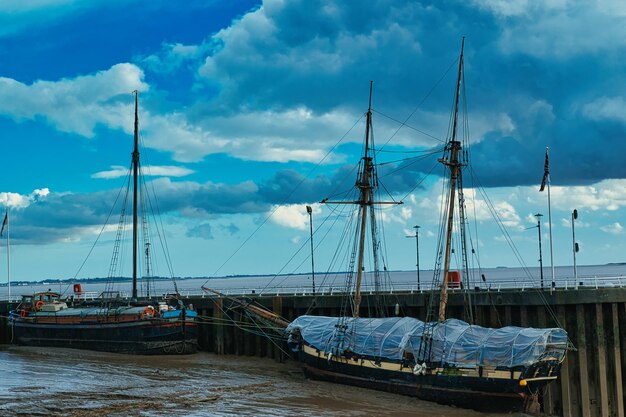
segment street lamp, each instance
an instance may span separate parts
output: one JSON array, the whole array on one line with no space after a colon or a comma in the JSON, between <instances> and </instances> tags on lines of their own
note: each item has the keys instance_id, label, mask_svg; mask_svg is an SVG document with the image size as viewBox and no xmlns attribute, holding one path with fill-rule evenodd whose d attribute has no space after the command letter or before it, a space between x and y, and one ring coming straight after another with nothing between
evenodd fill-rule
<instances>
[{"instance_id":1,"label":"street lamp","mask_svg":"<svg viewBox=\"0 0 626 417\"><path fill-rule=\"evenodd\" d=\"M309 216L310 230L310 241L311 253L312 275L312 291L314 295L315 293L315 282L314 261L314 251L313 238L312 217L312 207L307 205L306 208L307 212Z\"/></svg>"},{"instance_id":2,"label":"street lamp","mask_svg":"<svg viewBox=\"0 0 626 417\"><path fill-rule=\"evenodd\" d=\"M415 237L416 241L416 260L417 282L417 289L419 292L420 288L420 276L419 255L419 229L420 227L421 226L417 225L413 227L415 230L415 235L413 236L406 236L407 238L411 238Z\"/></svg>"},{"instance_id":3,"label":"street lamp","mask_svg":"<svg viewBox=\"0 0 626 417\"><path fill-rule=\"evenodd\" d=\"M539 213L538 213L534 215L537 219L538 236L539 244L539 257L540 271L541 287L543 290L544 284L543 274L542 255L541 232L541 218L543 215Z\"/></svg>"},{"instance_id":4,"label":"street lamp","mask_svg":"<svg viewBox=\"0 0 626 417\"><path fill-rule=\"evenodd\" d=\"M575 239L575 221L578 217L578 213L576 209L574 209L571 216L572 222L572 231L573 253L573 258L574 276L576 284L576 286L578 285L577 274L576 254L579 250L579 246Z\"/></svg>"}]
</instances>

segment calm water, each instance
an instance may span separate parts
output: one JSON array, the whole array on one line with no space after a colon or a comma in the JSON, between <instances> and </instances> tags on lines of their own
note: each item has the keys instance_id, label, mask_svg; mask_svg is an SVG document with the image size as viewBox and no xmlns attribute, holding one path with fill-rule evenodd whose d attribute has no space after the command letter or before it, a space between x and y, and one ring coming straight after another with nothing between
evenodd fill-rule
<instances>
[{"instance_id":1,"label":"calm water","mask_svg":"<svg viewBox=\"0 0 626 417\"><path fill-rule=\"evenodd\" d=\"M209 287L225 292L235 293L245 291L249 292L253 290L257 293L266 292L287 292L310 291L312 286L311 276L306 275L288 275L284 276L254 276L206 279L186 279L177 281L179 291L184 295L202 295L201 286L206 283ZM595 286L600 279L600 286L613 285L626 285L626 265L578 266L578 280L573 279L573 266L555 267L555 279L557 287L566 287L571 288L577 283L587 286ZM479 286L483 288L540 287L540 275L539 268L529 268L530 278L522 268L486 268L479 272L485 275L486 281L482 281L478 272L474 273L472 286ZM382 285L395 290L417 290L416 271L394 271L389 273L389 279ZM72 294L73 289L71 284L52 284L17 286L12 286L12 293L14 297L48 289L61 292L66 295ZM345 274L324 275L317 273L316 278L316 290L343 289ZM174 286L171 280L160 280L153 283L152 294L173 293ZM420 271L421 290L427 290L433 275L432 270ZM105 284L83 284L83 290L99 293L105 289ZM131 282L114 283L115 290L130 293ZM549 267L544 267L544 288L549 288L551 280L551 271ZM7 299L7 287L3 281L0 290L0 299ZM622 281L601 281L606 277L623 277ZM364 281L365 286L371 285L371 274L365 274ZM142 285L140 282L140 293L145 294Z\"/></svg>"},{"instance_id":2,"label":"calm water","mask_svg":"<svg viewBox=\"0 0 626 417\"><path fill-rule=\"evenodd\" d=\"M280 364L268 359L217 356L205 353L176 357L167 356L151 357L133 356L66 349L5 346L0 349L0 416L66 416L70 417L121 416L308 416L390 416L495 417L501 414L487 414L444 406L407 397L352 387L305 379L296 363Z\"/></svg>"}]
</instances>

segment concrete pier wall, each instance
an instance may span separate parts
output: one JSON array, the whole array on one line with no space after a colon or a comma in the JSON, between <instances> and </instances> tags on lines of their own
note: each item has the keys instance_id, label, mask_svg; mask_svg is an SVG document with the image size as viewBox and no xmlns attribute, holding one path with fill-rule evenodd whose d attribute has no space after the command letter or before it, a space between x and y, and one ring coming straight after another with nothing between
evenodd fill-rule
<instances>
[{"instance_id":1,"label":"concrete pier wall","mask_svg":"<svg viewBox=\"0 0 626 417\"><path fill-rule=\"evenodd\" d=\"M477 324L490 327L499 327L509 325L540 327L564 327L577 350L568 352L559 380L549 385L542 399L543 410L546 414L567 417L595 417L624 416L625 402L623 385L625 376L626 350L626 288L545 291L507 292L478 292L473 295ZM245 355L271 358L278 361L286 360L289 356L288 348L266 325L250 318L239 309L232 307L230 300L207 296L191 298L185 301L193 304L204 322L200 325L199 340L201 349L223 355ZM269 294L255 296L254 300L289 320L303 314L339 315L343 299L338 295L327 295L317 298L295 294L290 296ZM402 293L398 294L386 294L384 299L389 315L394 315L398 304L401 315L424 319L429 301L429 293ZM463 296L459 293L451 293L449 301L448 317L463 319ZM7 325L8 305L0 303L0 343L10 343L10 329ZM373 295L364 295L361 316L367 317L376 303Z\"/></svg>"}]
</instances>

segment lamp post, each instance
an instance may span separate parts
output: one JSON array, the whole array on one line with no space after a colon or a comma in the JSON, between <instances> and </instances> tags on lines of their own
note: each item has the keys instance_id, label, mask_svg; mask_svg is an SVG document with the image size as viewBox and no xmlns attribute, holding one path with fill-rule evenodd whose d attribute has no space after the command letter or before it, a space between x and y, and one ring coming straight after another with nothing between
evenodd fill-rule
<instances>
[{"instance_id":1,"label":"lamp post","mask_svg":"<svg viewBox=\"0 0 626 417\"><path fill-rule=\"evenodd\" d=\"M306 208L307 212L309 216L310 230L310 245L311 249L312 279L312 291L314 295L315 293L315 282L314 261L314 251L313 238L312 217L312 207L307 205Z\"/></svg>"},{"instance_id":2,"label":"lamp post","mask_svg":"<svg viewBox=\"0 0 626 417\"><path fill-rule=\"evenodd\" d=\"M539 246L539 255L540 273L541 287L543 290L544 284L543 274L542 255L541 232L541 218L543 215L539 213L538 213L534 215L537 219L538 236Z\"/></svg>"},{"instance_id":3,"label":"lamp post","mask_svg":"<svg viewBox=\"0 0 626 417\"><path fill-rule=\"evenodd\" d=\"M574 276L576 284L576 286L578 285L577 274L576 254L579 250L579 246L575 239L575 221L578 217L578 213L576 209L574 209L571 216L572 222L572 231L573 253L573 258Z\"/></svg>"},{"instance_id":4,"label":"lamp post","mask_svg":"<svg viewBox=\"0 0 626 417\"><path fill-rule=\"evenodd\" d=\"M416 241L416 262L417 284L417 289L419 292L420 288L420 275L419 254L419 229L420 227L421 226L417 225L413 227L415 230L415 235L410 236L406 236L407 238L411 238L415 237Z\"/></svg>"}]
</instances>

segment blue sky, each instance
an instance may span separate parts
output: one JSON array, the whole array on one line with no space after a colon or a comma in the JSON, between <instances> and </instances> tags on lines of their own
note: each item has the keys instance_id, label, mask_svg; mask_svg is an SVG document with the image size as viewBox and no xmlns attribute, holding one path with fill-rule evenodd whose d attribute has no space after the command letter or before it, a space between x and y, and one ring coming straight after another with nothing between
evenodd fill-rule
<instances>
[{"instance_id":1,"label":"blue sky","mask_svg":"<svg viewBox=\"0 0 626 417\"><path fill-rule=\"evenodd\" d=\"M345 1L142 0L8 0L0 3L0 128L3 152L0 199L11 207L12 280L74 277L99 233L123 179L118 168L129 166L132 143L132 90L139 90L143 165L150 167L176 276L306 272L310 265L302 248L308 237L307 203L314 206L319 271L326 270L340 232L322 229L338 217L332 209L315 203L354 183L353 166L359 160L370 79L374 81L374 128L376 145L386 145L378 157L382 182L389 195L405 204L381 211L389 270L415 268L415 241L406 238L419 223L422 268L432 268L437 237L440 184L435 158L410 164L401 160L440 146L447 133L456 63L462 35L466 35L466 102L474 175L484 187L526 264L536 266L538 255L534 212L543 212L544 259L549 259L546 193L538 193L546 145L550 148L554 259L557 266L572 263L570 212L576 207L580 265L624 262L626 227L626 72L626 5L619 0L579 1ZM486 267L519 265L488 215L483 196L465 182L480 231L474 242ZM79 276L107 276L114 230L109 227Z\"/></svg>"}]
</instances>

